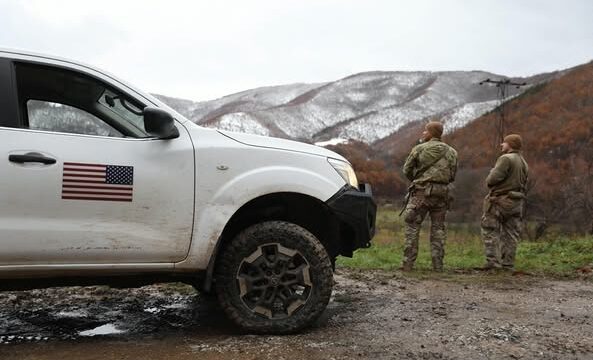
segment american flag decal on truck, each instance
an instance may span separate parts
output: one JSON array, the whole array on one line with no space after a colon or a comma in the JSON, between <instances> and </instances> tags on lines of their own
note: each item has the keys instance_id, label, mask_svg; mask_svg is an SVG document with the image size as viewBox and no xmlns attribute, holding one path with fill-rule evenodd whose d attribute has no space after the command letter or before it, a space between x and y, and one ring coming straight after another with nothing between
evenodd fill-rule
<instances>
[{"instance_id":1,"label":"american flag decal on truck","mask_svg":"<svg viewBox=\"0 0 593 360\"><path fill-rule=\"evenodd\" d=\"M62 199L73 200L87 200L120 201L131 202L133 194L133 166L108 165L84 163L65 162L63 168Z\"/></svg>"}]
</instances>

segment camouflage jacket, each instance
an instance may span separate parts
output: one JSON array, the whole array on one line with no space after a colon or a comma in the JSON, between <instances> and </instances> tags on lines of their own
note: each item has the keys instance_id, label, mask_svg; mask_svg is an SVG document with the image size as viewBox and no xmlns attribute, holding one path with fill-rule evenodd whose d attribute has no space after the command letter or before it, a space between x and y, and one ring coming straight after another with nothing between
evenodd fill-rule
<instances>
[{"instance_id":1,"label":"camouflage jacket","mask_svg":"<svg viewBox=\"0 0 593 360\"><path fill-rule=\"evenodd\" d=\"M490 190L490 194L494 196L506 194L511 191L514 191L524 193L528 177L528 165L519 151L512 151L499 157L494 168L490 172L486 179L486 183Z\"/></svg>"},{"instance_id":2,"label":"camouflage jacket","mask_svg":"<svg viewBox=\"0 0 593 360\"><path fill-rule=\"evenodd\" d=\"M404 165L403 170L406 177L416 185L422 186L429 182L437 183L448 184L454 181L457 169L457 151L439 139L434 138L429 141L420 144L414 147L408 156Z\"/></svg>"}]
</instances>

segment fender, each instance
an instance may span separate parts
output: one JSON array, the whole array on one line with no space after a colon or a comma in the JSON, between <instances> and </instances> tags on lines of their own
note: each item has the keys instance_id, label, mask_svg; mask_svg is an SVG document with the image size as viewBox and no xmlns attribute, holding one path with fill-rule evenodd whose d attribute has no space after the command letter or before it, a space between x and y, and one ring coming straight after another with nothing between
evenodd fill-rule
<instances>
[{"instance_id":1,"label":"fender","mask_svg":"<svg viewBox=\"0 0 593 360\"><path fill-rule=\"evenodd\" d=\"M233 215L243 206L252 200L267 194L287 192L304 194L324 202L330 198L343 183L342 179L324 177L320 173L307 169L290 166L267 166L245 172L222 185L210 200L197 209L193 237L187 259L174 265L177 270L185 269L189 270L206 269L213 255L225 227Z\"/></svg>"}]
</instances>

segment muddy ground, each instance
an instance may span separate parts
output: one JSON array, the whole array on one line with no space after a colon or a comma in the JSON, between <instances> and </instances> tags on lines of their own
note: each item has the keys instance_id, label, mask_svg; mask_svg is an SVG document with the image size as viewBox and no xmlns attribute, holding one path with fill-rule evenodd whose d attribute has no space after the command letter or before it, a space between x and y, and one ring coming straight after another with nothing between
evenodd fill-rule
<instances>
[{"instance_id":1,"label":"muddy ground","mask_svg":"<svg viewBox=\"0 0 593 360\"><path fill-rule=\"evenodd\" d=\"M258 336L243 334L228 322L214 300L195 293L191 287L176 284L143 287L139 289L113 289L106 287L79 287L0 293L0 359L309 359L593 359L593 282L589 279L555 280L523 275L447 274L440 276L425 274L403 275L397 272L356 271L342 269L337 271L334 296L322 318L310 329L298 335L286 336Z\"/></svg>"}]
</instances>

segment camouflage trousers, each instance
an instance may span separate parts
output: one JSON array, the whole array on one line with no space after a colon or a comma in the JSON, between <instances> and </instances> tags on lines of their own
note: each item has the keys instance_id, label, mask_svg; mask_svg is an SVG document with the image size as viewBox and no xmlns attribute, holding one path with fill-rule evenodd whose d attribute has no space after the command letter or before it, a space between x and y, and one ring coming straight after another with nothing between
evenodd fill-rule
<instances>
[{"instance_id":1,"label":"camouflage trousers","mask_svg":"<svg viewBox=\"0 0 593 360\"><path fill-rule=\"evenodd\" d=\"M404 251L403 266L411 268L416 260L418 252L418 247L421 225L428 213L431 221L430 234L430 243L433 269L439 271L443 269L444 247L446 239L446 234L445 219L448 206L446 197L426 196L422 190L412 194L404 212L406 225L405 234L405 246Z\"/></svg>"},{"instance_id":2,"label":"camouflage trousers","mask_svg":"<svg viewBox=\"0 0 593 360\"><path fill-rule=\"evenodd\" d=\"M519 199L511 199L506 196L502 196L494 198L488 196L484 199L483 208L483 213L481 221L481 232L484 245L485 254L487 265L498 267L501 265L508 268L512 268L514 264L517 245L519 241L522 225L522 218L523 200Z\"/></svg>"}]
</instances>

